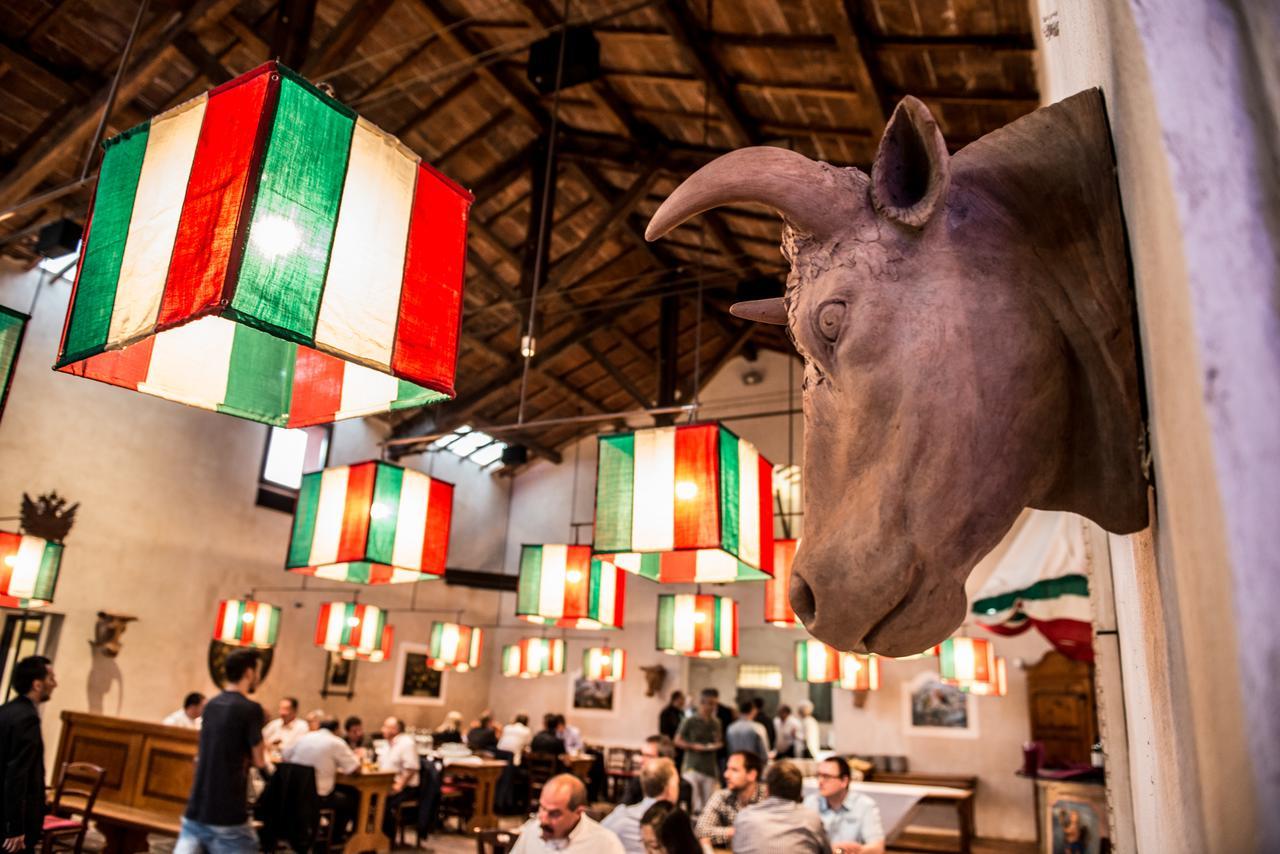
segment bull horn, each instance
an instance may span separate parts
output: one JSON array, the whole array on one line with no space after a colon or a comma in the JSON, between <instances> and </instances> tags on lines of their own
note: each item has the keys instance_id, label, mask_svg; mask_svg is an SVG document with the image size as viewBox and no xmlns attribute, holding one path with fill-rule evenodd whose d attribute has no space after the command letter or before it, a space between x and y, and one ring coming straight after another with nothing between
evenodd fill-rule
<instances>
[{"instance_id":1,"label":"bull horn","mask_svg":"<svg viewBox=\"0 0 1280 854\"><path fill-rule=\"evenodd\" d=\"M739 318L751 321L777 325L787 325L787 313L783 297L746 301L734 303L730 308L731 314Z\"/></svg>"},{"instance_id":2,"label":"bull horn","mask_svg":"<svg viewBox=\"0 0 1280 854\"><path fill-rule=\"evenodd\" d=\"M680 184L655 213L645 232L646 241L654 241L693 216L718 206L748 202L762 203L773 208L793 226L811 235L827 236L837 223L849 221L843 213L853 198L837 179L839 172L828 165L814 161L799 153L777 147L759 146L732 151L708 163Z\"/></svg>"}]
</instances>

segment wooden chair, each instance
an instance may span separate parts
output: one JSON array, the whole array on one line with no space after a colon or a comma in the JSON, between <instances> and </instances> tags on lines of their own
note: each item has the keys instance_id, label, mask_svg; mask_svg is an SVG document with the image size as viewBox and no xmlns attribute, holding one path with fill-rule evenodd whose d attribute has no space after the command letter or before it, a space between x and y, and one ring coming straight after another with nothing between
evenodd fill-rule
<instances>
[{"instance_id":1,"label":"wooden chair","mask_svg":"<svg viewBox=\"0 0 1280 854\"><path fill-rule=\"evenodd\" d=\"M485 829L473 831L477 846L477 854L507 854L514 846L519 836L518 830Z\"/></svg>"},{"instance_id":2,"label":"wooden chair","mask_svg":"<svg viewBox=\"0 0 1280 854\"><path fill-rule=\"evenodd\" d=\"M640 750L620 747L612 747L605 750L604 759L606 778L606 798L615 803L621 802L629 781L638 774Z\"/></svg>"},{"instance_id":3,"label":"wooden chair","mask_svg":"<svg viewBox=\"0 0 1280 854\"><path fill-rule=\"evenodd\" d=\"M548 780L556 774L559 766L559 758L552 754L544 754L527 751L522 756L522 766L526 772L528 780L528 801L530 809L534 809L543 787Z\"/></svg>"},{"instance_id":4,"label":"wooden chair","mask_svg":"<svg viewBox=\"0 0 1280 854\"><path fill-rule=\"evenodd\" d=\"M105 773L103 767L83 762L75 762L62 764L49 814L43 820L41 854L50 854L55 851L73 851L77 854L82 851L85 837L94 806L102 785ZM83 798L83 806L65 804L64 799L68 797ZM71 818L79 813L80 819Z\"/></svg>"}]
</instances>

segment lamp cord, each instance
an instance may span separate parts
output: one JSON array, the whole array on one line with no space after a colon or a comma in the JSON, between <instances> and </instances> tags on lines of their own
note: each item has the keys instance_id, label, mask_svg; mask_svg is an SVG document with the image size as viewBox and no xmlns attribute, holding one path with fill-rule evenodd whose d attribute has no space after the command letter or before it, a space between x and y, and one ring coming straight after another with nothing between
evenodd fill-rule
<instances>
[{"instance_id":1,"label":"lamp cord","mask_svg":"<svg viewBox=\"0 0 1280 854\"><path fill-rule=\"evenodd\" d=\"M700 400L701 382L701 362L704 291L705 251L707 224L704 216L699 231L699 241L696 272L697 290L694 366L694 379L692 400L693 406L689 413L689 422L694 421L697 415ZM702 123L702 147L707 148L709 136L709 94L710 82L704 80L704 97ZM714 0L706 0L706 32L711 33L713 29Z\"/></svg>"}]
</instances>

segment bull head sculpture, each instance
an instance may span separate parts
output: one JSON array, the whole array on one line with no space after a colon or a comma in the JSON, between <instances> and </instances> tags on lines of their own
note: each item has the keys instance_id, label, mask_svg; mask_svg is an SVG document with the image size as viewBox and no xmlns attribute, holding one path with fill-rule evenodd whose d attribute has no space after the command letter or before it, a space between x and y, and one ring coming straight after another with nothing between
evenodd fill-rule
<instances>
[{"instance_id":1,"label":"bull head sculpture","mask_svg":"<svg viewBox=\"0 0 1280 854\"><path fill-rule=\"evenodd\" d=\"M645 236L655 240L692 216L717 206L753 202L771 206L783 217L782 250L792 266L783 298L735 305L739 317L785 325L803 361L805 535L794 563L789 599L811 634L840 649L896 656L916 653L949 636L966 614L964 581L977 562L999 542L1024 507L1077 512L1120 534L1143 529L1147 519L1131 289L1111 146L1101 95L1095 89L1036 111L951 155L928 108L909 96L893 111L869 176L773 147L746 148L722 156L686 179L656 212Z\"/></svg>"},{"instance_id":2,"label":"bull head sculpture","mask_svg":"<svg viewBox=\"0 0 1280 854\"><path fill-rule=\"evenodd\" d=\"M654 696L660 692L665 681L666 673L666 669L662 664L641 667L645 677L646 687L645 696L650 697Z\"/></svg>"}]
</instances>

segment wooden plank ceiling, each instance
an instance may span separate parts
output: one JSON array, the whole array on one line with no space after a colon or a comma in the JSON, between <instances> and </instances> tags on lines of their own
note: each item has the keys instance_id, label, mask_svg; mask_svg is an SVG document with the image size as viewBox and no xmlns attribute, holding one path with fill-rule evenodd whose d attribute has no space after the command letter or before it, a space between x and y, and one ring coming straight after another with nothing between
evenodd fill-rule
<instances>
[{"instance_id":1,"label":"wooden plank ceiling","mask_svg":"<svg viewBox=\"0 0 1280 854\"><path fill-rule=\"evenodd\" d=\"M868 168L885 119L900 96L910 92L931 106L953 150L1037 107L1032 26L1024 0L569 0L568 18L592 26L601 44L602 79L563 90L558 102L538 94L526 78L527 45L563 26L563 0L152 0L106 130L110 136L278 54L372 121L396 134L427 160L474 191L457 400L430 410L398 414L392 425L398 435L515 420L521 385L520 337L527 322L533 263L530 218L538 199L535 177L553 120L559 132L548 273L537 303L537 348L526 390L526 420L623 411L659 401L661 296L668 295L668 329L675 329L677 401L692 395L696 360L703 381L743 348L791 349L781 332L747 325L726 314L740 283L785 276L776 216L761 208L724 209L652 245L641 237L646 220L683 177L722 151L753 144L783 145L836 164ZM138 5L124 0L6 0L0 44L0 210L77 180ZM84 218L92 182L44 205L31 205L0 221L0 252L33 264L35 229L62 215ZM519 435L536 453L556 459L558 447L595 426L576 424ZM703 295L701 332L696 304L700 281Z\"/></svg>"}]
</instances>

